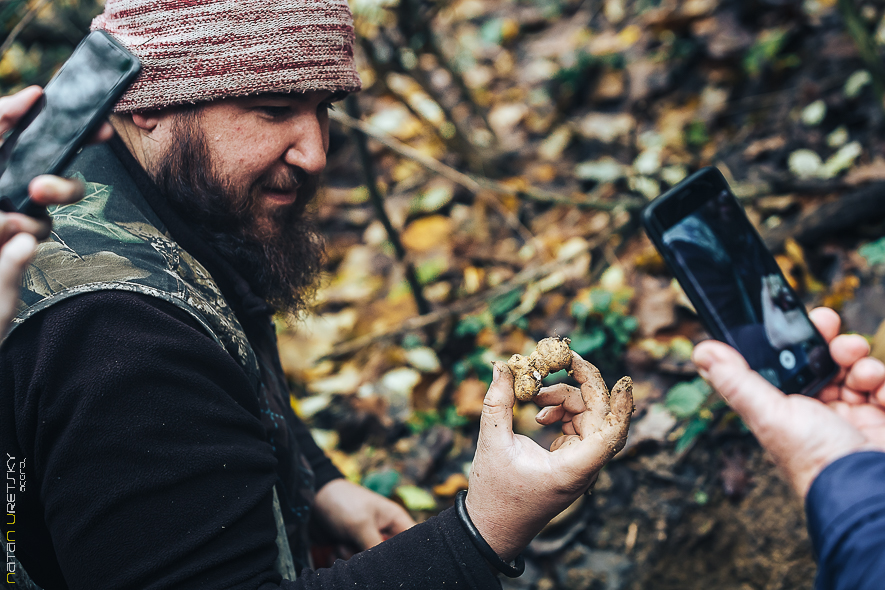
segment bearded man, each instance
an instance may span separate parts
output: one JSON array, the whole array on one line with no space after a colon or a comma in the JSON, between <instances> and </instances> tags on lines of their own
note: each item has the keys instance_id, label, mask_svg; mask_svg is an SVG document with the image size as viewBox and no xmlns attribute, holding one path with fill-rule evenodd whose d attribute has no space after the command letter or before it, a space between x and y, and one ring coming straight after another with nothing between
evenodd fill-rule
<instances>
[{"instance_id":1,"label":"bearded man","mask_svg":"<svg viewBox=\"0 0 885 590\"><path fill-rule=\"evenodd\" d=\"M292 411L275 341L274 311L302 311L322 262L322 241L305 213L327 159L329 105L361 85L353 64L353 23L345 0L109 0L92 28L106 30L142 59L143 72L116 107L112 122L118 134L110 143L84 149L69 171L85 181L85 200L53 210L54 232L25 274L16 322L0 353L0 445L21 467L23 484L4 530L19 575L44 588L232 588L498 588L492 567L514 576L520 569L510 564L546 522L589 488L601 467L623 443L632 405L629 391L612 394L591 387L599 375L577 356L574 370L584 389L559 387L538 396L542 405L554 406L539 421L565 421L565 433L551 453L512 433L513 384L509 371L498 371L488 394L469 493L459 506L417 526L399 505L343 479ZM369 550L325 570L309 571L307 529L310 515L335 538Z\"/></svg>"}]
</instances>

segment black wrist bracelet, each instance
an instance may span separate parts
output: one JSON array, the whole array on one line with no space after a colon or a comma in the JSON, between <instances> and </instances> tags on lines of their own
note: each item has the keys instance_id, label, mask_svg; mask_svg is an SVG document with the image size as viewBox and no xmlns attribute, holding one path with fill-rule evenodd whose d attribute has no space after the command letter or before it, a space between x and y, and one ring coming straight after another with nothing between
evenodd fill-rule
<instances>
[{"instance_id":1,"label":"black wrist bracelet","mask_svg":"<svg viewBox=\"0 0 885 590\"><path fill-rule=\"evenodd\" d=\"M472 543L484 558L496 569L505 575L511 578L516 578L523 574L525 567L525 562L522 554L518 555L512 564L505 563L490 546L482 536L473 523L466 509L465 500L468 492L463 490L456 495L455 502L456 510L460 521Z\"/></svg>"}]
</instances>

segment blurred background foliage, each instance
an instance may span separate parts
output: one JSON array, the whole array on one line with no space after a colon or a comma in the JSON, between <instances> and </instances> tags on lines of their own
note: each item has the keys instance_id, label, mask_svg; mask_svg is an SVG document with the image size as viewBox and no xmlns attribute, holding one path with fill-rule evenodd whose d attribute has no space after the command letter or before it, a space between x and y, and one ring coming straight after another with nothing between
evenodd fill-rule
<instances>
[{"instance_id":1,"label":"blurred background foliage","mask_svg":"<svg viewBox=\"0 0 885 590\"><path fill-rule=\"evenodd\" d=\"M599 366L609 384L625 373L634 377L637 409L628 446L602 475L593 497L580 500L532 543L527 574L507 588L716 588L729 589L810 587L814 569L801 510L743 426L699 377L690 362L691 346L705 336L690 305L637 225L642 205L702 166L715 165L726 175L791 282L809 306L822 303L840 310L848 329L870 337L876 356L885 357L885 284L883 113L885 9L878 1L848 0L351 0L358 38L357 60L365 90L335 110L326 187L315 208L330 246L327 268L314 310L300 318L278 318L281 357L293 387L293 405L347 477L400 501L421 519L444 508L467 483L484 392L491 378L491 361L531 351L536 341L550 335L569 336L574 349ZM32 83L44 84L86 31L101 2L67 0L0 1L3 41L0 80L4 95ZM547 446L558 432L536 425L531 404L519 404L515 413L516 430Z\"/></svg>"}]
</instances>

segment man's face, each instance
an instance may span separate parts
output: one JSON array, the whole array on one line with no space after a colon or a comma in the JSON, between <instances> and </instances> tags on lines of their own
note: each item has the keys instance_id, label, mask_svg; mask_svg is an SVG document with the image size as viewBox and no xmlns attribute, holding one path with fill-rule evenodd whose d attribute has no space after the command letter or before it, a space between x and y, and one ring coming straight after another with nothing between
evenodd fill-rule
<instances>
[{"instance_id":1,"label":"man's face","mask_svg":"<svg viewBox=\"0 0 885 590\"><path fill-rule=\"evenodd\" d=\"M260 230L275 232L282 230L272 221L288 208L297 205L300 210L314 196L308 192L308 178L320 175L325 167L329 141L329 110L331 93L324 91L295 95L273 94L211 102L201 107L199 122L212 163L213 176L235 193L249 192L252 196L256 224Z\"/></svg>"},{"instance_id":2,"label":"man's face","mask_svg":"<svg viewBox=\"0 0 885 590\"><path fill-rule=\"evenodd\" d=\"M328 110L332 94L328 92L312 92L300 95L265 95L216 101L185 110L172 117L170 140L149 168L161 191L198 232L243 273L258 293L276 307L296 311L302 307L321 266L322 240L303 213L315 193L318 176L325 167L328 144Z\"/></svg>"}]
</instances>

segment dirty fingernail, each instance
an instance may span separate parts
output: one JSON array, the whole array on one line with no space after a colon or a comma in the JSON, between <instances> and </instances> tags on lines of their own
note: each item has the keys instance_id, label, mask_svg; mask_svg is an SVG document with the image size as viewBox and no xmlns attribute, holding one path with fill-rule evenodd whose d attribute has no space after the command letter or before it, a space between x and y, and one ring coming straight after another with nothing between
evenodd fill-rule
<instances>
[{"instance_id":1,"label":"dirty fingernail","mask_svg":"<svg viewBox=\"0 0 885 590\"><path fill-rule=\"evenodd\" d=\"M500 375L500 371L499 366L497 362L493 361L492 363L493 367L493 382L498 380L498 379Z\"/></svg>"},{"instance_id":2,"label":"dirty fingernail","mask_svg":"<svg viewBox=\"0 0 885 590\"><path fill-rule=\"evenodd\" d=\"M548 415L550 411L550 408L543 408L536 416L536 421L540 421L545 419Z\"/></svg>"}]
</instances>

